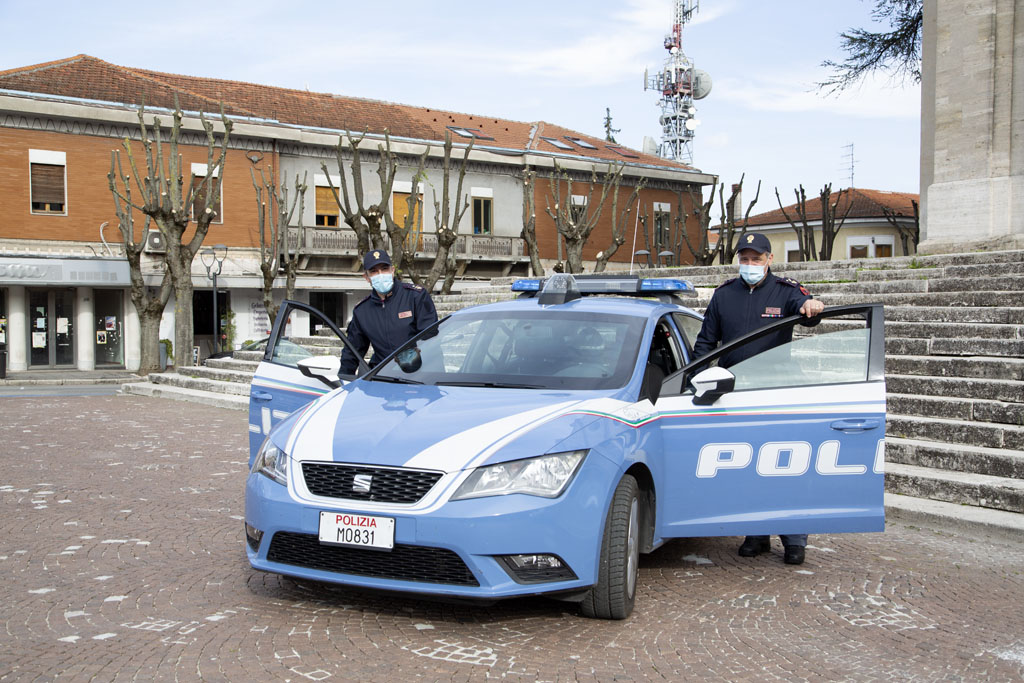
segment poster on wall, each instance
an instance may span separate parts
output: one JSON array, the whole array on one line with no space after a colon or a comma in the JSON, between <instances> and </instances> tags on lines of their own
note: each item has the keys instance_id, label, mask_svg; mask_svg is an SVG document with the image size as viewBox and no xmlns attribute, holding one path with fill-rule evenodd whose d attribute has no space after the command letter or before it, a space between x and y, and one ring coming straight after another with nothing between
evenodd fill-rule
<instances>
[{"instance_id":1,"label":"poster on wall","mask_svg":"<svg viewBox=\"0 0 1024 683\"><path fill-rule=\"evenodd\" d=\"M6 343L6 328L7 322L6 318L0 317L0 344Z\"/></svg>"},{"instance_id":2,"label":"poster on wall","mask_svg":"<svg viewBox=\"0 0 1024 683\"><path fill-rule=\"evenodd\" d=\"M105 316L105 330L116 330L116 316Z\"/></svg>"},{"instance_id":3,"label":"poster on wall","mask_svg":"<svg viewBox=\"0 0 1024 683\"><path fill-rule=\"evenodd\" d=\"M59 317L56 322L56 332L59 334L67 334L69 327L69 319L65 318Z\"/></svg>"},{"instance_id":4,"label":"poster on wall","mask_svg":"<svg viewBox=\"0 0 1024 683\"><path fill-rule=\"evenodd\" d=\"M32 348L38 349L39 348L46 348L46 332L32 332Z\"/></svg>"},{"instance_id":5,"label":"poster on wall","mask_svg":"<svg viewBox=\"0 0 1024 683\"><path fill-rule=\"evenodd\" d=\"M96 345L105 345L107 342L107 334L105 330L101 330L96 332Z\"/></svg>"}]
</instances>

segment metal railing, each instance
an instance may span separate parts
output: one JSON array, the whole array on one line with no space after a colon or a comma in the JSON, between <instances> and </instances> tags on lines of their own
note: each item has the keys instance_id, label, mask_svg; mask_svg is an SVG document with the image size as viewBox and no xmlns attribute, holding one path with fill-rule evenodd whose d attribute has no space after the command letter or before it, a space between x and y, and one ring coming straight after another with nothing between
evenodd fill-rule
<instances>
[{"instance_id":1,"label":"metal railing","mask_svg":"<svg viewBox=\"0 0 1024 683\"><path fill-rule=\"evenodd\" d=\"M485 235L461 235L456 239L455 250L457 258L500 261L518 261L525 258L523 238ZM303 228L301 251L305 254L317 256L358 256L358 244L355 232L349 229ZM431 258L436 255L438 248L436 233L420 233L410 237L410 242L416 240L416 257ZM299 247L299 228L289 228L288 235L289 250L296 251ZM391 249L389 240L387 248Z\"/></svg>"}]
</instances>

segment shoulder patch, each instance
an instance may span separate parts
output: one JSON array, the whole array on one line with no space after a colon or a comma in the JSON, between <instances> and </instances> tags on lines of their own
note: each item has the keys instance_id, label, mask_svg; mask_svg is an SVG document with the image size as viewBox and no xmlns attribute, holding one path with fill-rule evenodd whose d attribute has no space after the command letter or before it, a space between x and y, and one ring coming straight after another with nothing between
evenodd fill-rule
<instances>
[{"instance_id":1,"label":"shoulder patch","mask_svg":"<svg viewBox=\"0 0 1024 683\"><path fill-rule=\"evenodd\" d=\"M787 277L781 277L777 279L782 284L798 289L802 294L810 296L809 291L805 288L797 281L791 278Z\"/></svg>"},{"instance_id":2,"label":"shoulder patch","mask_svg":"<svg viewBox=\"0 0 1024 683\"><path fill-rule=\"evenodd\" d=\"M730 284L738 280L740 278L732 278L728 280L727 280L720 285L715 289L720 288Z\"/></svg>"},{"instance_id":3,"label":"shoulder patch","mask_svg":"<svg viewBox=\"0 0 1024 683\"><path fill-rule=\"evenodd\" d=\"M402 282L402 286L407 289L418 291L422 291L424 287L412 283Z\"/></svg>"}]
</instances>

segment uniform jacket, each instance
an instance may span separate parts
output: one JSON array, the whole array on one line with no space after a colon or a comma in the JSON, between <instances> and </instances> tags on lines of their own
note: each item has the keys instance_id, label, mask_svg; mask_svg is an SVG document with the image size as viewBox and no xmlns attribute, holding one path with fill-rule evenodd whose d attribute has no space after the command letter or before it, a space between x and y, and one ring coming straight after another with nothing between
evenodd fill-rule
<instances>
[{"instance_id":1,"label":"uniform jacket","mask_svg":"<svg viewBox=\"0 0 1024 683\"><path fill-rule=\"evenodd\" d=\"M374 351L369 363L370 367L375 366L412 337L438 320L436 310L429 293L419 286L395 281L391 295L383 299L375 290L354 307L351 321L345 333L362 358L371 345ZM346 347L341 356L340 374L353 374L358 366L358 358Z\"/></svg>"},{"instance_id":2,"label":"uniform jacket","mask_svg":"<svg viewBox=\"0 0 1024 683\"><path fill-rule=\"evenodd\" d=\"M776 277L768 268L762 282L752 289L740 278L730 279L716 289L706 311L703 324L694 346L694 356L698 358L711 351L720 344L730 342L780 318L799 313L802 303L811 298L811 294L793 279ZM765 337L719 359L719 366L728 367L768 349L792 341L792 328Z\"/></svg>"}]
</instances>

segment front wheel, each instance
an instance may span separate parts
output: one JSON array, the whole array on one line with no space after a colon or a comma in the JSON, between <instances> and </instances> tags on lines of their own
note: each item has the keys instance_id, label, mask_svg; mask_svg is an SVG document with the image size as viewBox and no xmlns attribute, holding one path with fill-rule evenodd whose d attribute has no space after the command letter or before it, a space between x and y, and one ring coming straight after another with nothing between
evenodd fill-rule
<instances>
[{"instance_id":1,"label":"front wheel","mask_svg":"<svg viewBox=\"0 0 1024 683\"><path fill-rule=\"evenodd\" d=\"M639 563L639 488L634 476L625 475L619 483L612 498L603 535L599 562L598 581L589 591L581 604L581 611L584 616L608 619L624 619L630 615L634 607Z\"/></svg>"}]
</instances>

